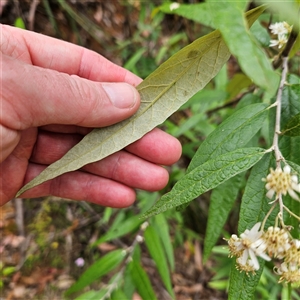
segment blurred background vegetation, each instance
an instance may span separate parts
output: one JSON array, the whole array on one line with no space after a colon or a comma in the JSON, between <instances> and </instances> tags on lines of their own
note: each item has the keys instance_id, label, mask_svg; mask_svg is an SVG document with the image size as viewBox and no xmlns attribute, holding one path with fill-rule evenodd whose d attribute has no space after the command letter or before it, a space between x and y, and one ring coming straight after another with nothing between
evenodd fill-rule
<instances>
[{"instance_id":1,"label":"blurred background vegetation","mask_svg":"<svg viewBox=\"0 0 300 300\"><path fill-rule=\"evenodd\" d=\"M149 220L151 229L140 228L143 221L137 218L157 201L161 195L170 190L176 181L181 177L199 145L233 110L241 100L245 103L250 99L255 88L249 78L242 73L233 56L228 63L208 86L193 97L160 127L179 139L183 147L183 155L178 163L169 168L170 178L168 186L163 191L152 193L137 190L137 202L128 209L110 209L87 203L52 197L33 199L15 199L0 210L1 250L0 273L1 294L4 299L98 299L104 298L121 299L154 299L153 292L157 299L171 299L170 282L177 299L227 299L226 292L231 262L221 236L209 259L203 262L203 248L208 212L210 192L200 196L183 211L172 210ZM187 44L212 31L212 27L172 14L165 13L159 7L168 2L161 0L0 0L0 13L1 23L28 29L78 44L95 51L144 78L157 68L160 64ZM260 299L279 299L282 291L270 269L265 268L256 296ZM240 199L239 194L224 229L223 236L227 237L236 232ZM270 19L268 14L254 30L261 45L268 47L270 39L267 29ZM291 69L294 74L300 75L299 51L292 60ZM125 249L127 257L131 257L136 264L120 259ZM193 4L203 2L198 0L179 0L183 4ZM138 236L144 236L145 243L140 242ZM133 275L138 274L142 282ZM69 295L64 293L69 289Z\"/></svg>"}]
</instances>

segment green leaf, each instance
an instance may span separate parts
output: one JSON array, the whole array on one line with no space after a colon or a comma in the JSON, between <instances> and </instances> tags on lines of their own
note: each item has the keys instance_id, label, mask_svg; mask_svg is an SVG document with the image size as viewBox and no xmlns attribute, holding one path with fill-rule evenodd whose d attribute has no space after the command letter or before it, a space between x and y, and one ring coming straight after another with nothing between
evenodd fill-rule
<instances>
[{"instance_id":1,"label":"green leaf","mask_svg":"<svg viewBox=\"0 0 300 300\"><path fill-rule=\"evenodd\" d=\"M230 51L238 60L240 66L246 75L250 78L259 86L265 89L269 94L273 96L277 89L279 82L279 77L273 69L271 63L265 53L258 44L254 37L249 30L246 22L245 21L244 14L245 4L249 1L234 1L222 0L218 1L210 0L207 1L210 5L212 19L216 26L220 31Z\"/></svg>"},{"instance_id":2,"label":"green leaf","mask_svg":"<svg viewBox=\"0 0 300 300\"><path fill-rule=\"evenodd\" d=\"M174 293L172 287L169 269L168 266L166 257L163 248L162 244L156 232L150 224L145 231L144 234L145 242L151 256L155 262L158 271L161 277L163 282L167 289L170 295L174 298Z\"/></svg>"},{"instance_id":3,"label":"green leaf","mask_svg":"<svg viewBox=\"0 0 300 300\"><path fill-rule=\"evenodd\" d=\"M286 123L290 122L291 117L300 113L300 84L294 84L296 85L287 86L283 89L282 98L282 103L281 124L281 128L284 128ZM279 144L280 149L285 159L290 160L300 165L300 157L299 153L300 145L300 136L291 137L285 135L280 137ZM290 82L293 79L289 79ZM300 81L297 77L298 82ZM275 127L270 127L273 128Z\"/></svg>"},{"instance_id":4,"label":"green leaf","mask_svg":"<svg viewBox=\"0 0 300 300\"><path fill-rule=\"evenodd\" d=\"M236 73L230 81L228 85L227 84L227 89L226 89L229 95L228 94L227 101L230 100L231 100L237 96L242 90L248 87L252 84L252 80L251 80L245 75L241 73Z\"/></svg>"},{"instance_id":5,"label":"green leaf","mask_svg":"<svg viewBox=\"0 0 300 300\"><path fill-rule=\"evenodd\" d=\"M270 200L266 196L265 182L261 178L266 178L268 174L271 167L274 167L275 162L273 158L271 153L267 153L264 157L259 163L255 165L251 172L247 182L240 209L240 213L238 230L239 234L243 232L247 229L251 229L256 223L262 221L267 213L271 207L270 203L269 205ZM266 227L273 225L274 217L273 220L270 216L266 224Z\"/></svg>"},{"instance_id":6,"label":"green leaf","mask_svg":"<svg viewBox=\"0 0 300 300\"><path fill-rule=\"evenodd\" d=\"M107 254L98 260L86 270L74 284L67 290L66 295L76 292L82 289L96 280L97 280L118 266L123 260L125 256L126 252L122 249L118 249Z\"/></svg>"},{"instance_id":7,"label":"green leaf","mask_svg":"<svg viewBox=\"0 0 300 300\"><path fill-rule=\"evenodd\" d=\"M144 299L155 300L157 299L148 276L138 261L134 260L129 263L129 267L131 272L131 276L140 296Z\"/></svg>"},{"instance_id":8,"label":"green leaf","mask_svg":"<svg viewBox=\"0 0 300 300\"><path fill-rule=\"evenodd\" d=\"M18 28L25 29L26 29L25 23L24 22L22 18L20 17L16 18L16 19L14 23L14 26Z\"/></svg>"},{"instance_id":9,"label":"green leaf","mask_svg":"<svg viewBox=\"0 0 300 300\"><path fill-rule=\"evenodd\" d=\"M212 192L210 199L210 203L209 208L207 225L204 242L203 259L205 261L207 260L213 247L214 247L220 235L235 201L237 197L241 184L242 178L241 173L235 176L216 187Z\"/></svg>"},{"instance_id":10,"label":"green leaf","mask_svg":"<svg viewBox=\"0 0 300 300\"><path fill-rule=\"evenodd\" d=\"M133 216L120 223L117 227L111 228L108 231L108 232L95 242L94 245L97 245L102 243L108 241L118 238L126 234L131 232L140 226L140 225L143 221L137 216Z\"/></svg>"},{"instance_id":11,"label":"green leaf","mask_svg":"<svg viewBox=\"0 0 300 300\"><path fill-rule=\"evenodd\" d=\"M286 162L293 170L294 171L296 172L299 177L300 175L300 165L297 164L291 161L289 161L287 160Z\"/></svg>"},{"instance_id":12,"label":"green leaf","mask_svg":"<svg viewBox=\"0 0 300 300\"><path fill-rule=\"evenodd\" d=\"M126 266L123 277L123 291L127 298L129 299L133 299L133 296L136 288L135 287L133 280L132 280L130 268L127 266Z\"/></svg>"},{"instance_id":13,"label":"green leaf","mask_svg":"<svg viewBox=\"0 0 300 300\"><path fill-rule=\"evenodd\" d=\"M262 259L258 259L261 267L256 273L255 275L248 275L244 272L241 272L235 268L235 260L233 260L231 268L229 286L228 296L228 300L253 300L254 298L254 293L262 272L264 264L264 262Z\"/></svg>"},{"instance_id":14,"label":"green leaf","mask_svg":"<svg viewBox=\"0 0 300 300\"><path fill-rule=\"evenodd\" d=\"M168 223L164 215L165 214L159 214L153 218L152 226L153 226L156 232L159 236L162 244L164 248L170 267L170 268L173 272L175 268L174 255L174 251L170 236L169 227Z\"/></svg>"},{"instance_id":15,"label":"green leaf","mask_svg":"<svg viewBox=\"0 0 300 300\"><path fill-rule=\"evenodd\" d=\"M250 168L262 158L265 153L264 149L255 147L251 148L242 148L219 156L206 162L192 170L176 183L171 192L166 194L157 202L155 206L145 213L142 217L148 217L178 206L191 201L208 190L212 189L234 176Z\"/></svg>"},{"instance_id":16,"label":"green leaf","mask_svg":"<svg viewBox=\"0 0 300 300\"><path fill-rule=\"evenodd\" d=\"M211 17L209 13L209 6L207 3L187 4L181 4L175 9L171 10L172 6L171 7L172 3L165 3L159 7L160 11L170 14L175 14L207 26L210 27L215 28L214 24Z\"/></svg>"},{"instance_id":17,"label":"green leaf","mask_svg":"<svg viewBox=\"0 0 300 300\"><path fill-rule=\"evenodd\" d=\"M65 155L59 160L49 166L35 178L23 187L17 194L18 196L27 190L48 180L52 179L64 173L76 170L87 164L100 160L115 152L120 150L140 138L155 127L160 124L174 112L194 94L205 86L219 71L228 59L230 55L229 51L222 38L219 31L215 31L195 41L178 52L174 55L151 74L137 87L141 97L141 104L137 113L132 117L117 124L105 128L95 129L87 135ZM263 8L257 8L247 13L247 17L250 23L262 13Z\"/></svg>"},{"instance_id":18,"label":"green leaf","mask_svg":"<svg viewBox=\"0 0 300 300\"><path fill-rule=\"evenodd\" d=\"M284 135L291 136L300 136L300 113L296 114L298 115L293 116L290 120L286 125L282 131L281 133Z\"/></svg>"},{"instance_id":19,"label":"green leaf","mask_svg":"<svg viewBox=\"0 0 300 300\"><path fill-rule=\"evenodd\" d=\"M114 291L111 296L110 300L129 300L131 299L127 298L123 291L119 289L118 289Z\"/></svg>"},{"instance_id":20,"label":"green leaf","mask_svg":"<svg viewBox=\"0 0 300 300\"><path fill-rule=\"evenodd\" d=\"M198 149L189 166L187 172L191 171L210 159L215 158L222 154L226 153L245 146L261 127L268 113L268 109L266 109L266 105L259 103L260 104L255 104L244 107L237 111L218 126L216 130L211 133Z\"/></svg>"},{"instance_id":21,"label":"green leaf","mask_svg":"<svg viewBox=\"0 0 300 300\"><path fill-rule=\"evenodd\" d=\"M290 233L293 237L294 238L299 239L300 234L299 225L299 220L289 214L287 211L284 211L284 223L287 225L292 227ZM283 199L284 205L291 211L297 215L299 216L300 214L300 202L294 199L288 194L283 197Z\"/></svg>"},{"instance_id":22,"label":"green leaf","mask_svg":"<svg viewBox=\"0 0 300 300\"><path fill-rule=\"evenodd\" d=\"M98 292L93 290L92 290L90 291L89 291L75 298L75 300L94 300L95 298L98 294Z\"/></svg>"},{"instance_id":23,"label":"green leaf","mask_svg":"<svg viewBox=\"0 0 300 300\"><path fill-rule=\"evenodd\" d=\"M16 267L12 266L10 267L5 267L2 271L2 275L4 276L8 276L13 273L16 272L17 268L16 270Z\"/></svg>"},{"instance_id":24,"label":"green leaf","mask_svg":"<svg viewBox=\"0 0 300 300\"><path fill-rule=\"evenodd\" d=\"M260 179L266 178L270 168L274 162L274 160L271 153L268 153L257 163L251 171L242 200L240 211L239 225L238 229L239 235L247 229L251 229L257 222L261 222L272 206L268 202L266 195L265 183ZM233 262L231 270L229 292L229 299L236 300L252 299L264 265L264 261L259 258L260 268L256 274L256 275L247 276L245 272L241 272L235 268L235 261ZM266 223L266 227L274 225L275 215L279 212L274 210Z\"/></svg>"},{"instance_id":25,"label":"green leaf","mask_svg":"<svg viewBox=\"0 0 300 300\"><path fill-rule=\"evenodd\" d=\"M263 47L269 47L270 43L270 34L267 29L263 26L262 27L261 23L258 21L254 23L250 30L251 32Z\"/></svg>"}]
</instances>

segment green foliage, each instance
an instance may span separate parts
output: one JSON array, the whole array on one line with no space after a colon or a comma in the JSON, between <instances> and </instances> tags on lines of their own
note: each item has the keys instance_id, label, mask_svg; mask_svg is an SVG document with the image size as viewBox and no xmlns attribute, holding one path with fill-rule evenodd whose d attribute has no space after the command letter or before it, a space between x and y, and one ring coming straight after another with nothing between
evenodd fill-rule
<instances>
[{"instance_id":1,"label":"green foliage","mask_svg":"<svg viewBox=\"0 0 300 300\"><path fill-rule=\"evenodd\" d=\"M68 295L82 289L93 282L117 267L124 259L126 253L124 250L118 249L107 254L94 263L89 269L84 272L76 283L72 285L66 293Z\"/></svg>"},{"instance_id":2,"label":"green foliage","mask_svg":"<svg viewBox=\"0 0 300 300\"><path fill-rule=\"evenodd\" d=\"M279 77L273 70L270 62L266 55L262 50L245 25L244 10L248 1L217 1L207 1L210 5L210 12L215 24L220 31L232 54L236 56L243 71L247 75L259 86L263 88L271 94L269 95L274 95L276 91L279 81Z\"/></svg>"},{"instance_id":3,"label":"green foliage","mask_svg":"<svg viewBox=\"0 0 300 300\"><path fill-rule=\"evenodd\" d=\"M167 289L170 295L174 298L174 294L172 288L172 287L169 270L166 256L164 252L163 246L154 228L150 225L146 230L144 234L145 242L151 256L156 264L159 273L161 277L163 282Z\"/></svg>"},{"instance_id":4,"label":"green foliage","mask_svg":"<svg viewBox=\"0 0 300 300\"><path fill-rule=\"evenodd\" d=\"M160 193L138 192L139 203L132 211L105 209L104 218L98 223L108 225L109 229L94 243L92 249L105 243L114 243L120 247L99 258L81 275L76 283L67 291L68 295L88 289L100 280L109 277L108 283L97 290L88 291L75 299L132 299L134 293L138 292L142 299L158 299L153 287L153 278L147 274L143 257L148 254L154 263L155 274L171 297L176 298L172 286L172 273L175 268L174 247L186 239L199 239L199 234L183 227L184 213L169 209L185 206L201 195L209 200L208 217L204 242L204 261L208 260L211 254L216 255L216 246L226 224L231 213L236 214L239 207L238 234L244 232L258 222L262 222L265 229L278 222L278 207L270 211L270 200L266 198L265 182L261 179L267 177L270 169L277 167L273 141L276 114L273 96L279 88L279 72L273 69L270 56L280 56L283 52L266 49L270 42L270 36L265 24L269 22L269 11L264 15L266 22L255 22L267 7L259 7L244 14L249 1L229 1L221 0L192 5L182 4L172 10L169 2L165 3L153 11L153 25L140 23L132 42L135 47L133 53L129 51L130 41L120 42L119 46L126 61L125 67L141 76L150 75L138 88L143 103L137 114L130 119L108 128L95 130L88 135L61 160L55 163L20 192L66 172L77 169L86 164L103 158L131 143L162 122L165 130L183 141L183 155L190 163L184 175L183 167L173 166L169 185ZM259 259L260 269L254 274L247 274L236 269L236 259L227 259L228 251L222 251L223 258L217 261L216 275L208 284L215 289L228 290L228 299L273 299L289 295L289 290L277 284L278 278L269 271L274 266ZM285 161L300 176L300 139L299 135L300 121L300 82L298 76L289 76L287 85L282 89L281 130L279 146ZM164 13L181 16L205 25L204 31L210 31L209 27L218 29L202 37L178 52L173 50L180 40L186 40L185 33L177 33L157 52L155 58L149 57L149 49L141 40L141 32L150 31L149 40L157 41ZM87 32L90 24L63 1L58 2ZM299 238L298 221L285 212L283 219L285 223L293 226L291 233L294 238ZM284 203L294 213L300 212L300 203L287 196ZM238 62L238 71L231 72L232 60L224 67L231 53ZM165 56L173 52L177 53L150 74ZM39 223L41 233L50 221L44 217L44 223ZM178 110L179 120L165 119ZM140 17L142 21L147 10L142 4ZM146 216L150 225L146 228L143 220ZM124 247L123 240L130 243L131 247ZM146 247L139 247L142 238ZM296 300L296 292L290 292ZM160 200L155 202L164 193Z\"/></svg>"},{"instance_id":5,"label":"green foliage","mask_svg":"<svg viewBox=\"0 0 300 300\"><path fill-rule=\"evenodd\" d=\"M14 25L14 26L22 29L26 29L25 24L22 18L20 17L19 17L15 20Z\"/></svg>"},{"instance_id":6,"label":"green foliage","mask_svg":"<svg viewBox=\"0 0 300 300\"><path fill-rule=\"evenodd\" d=\"M155 293L150 282L149 278L147 274L140 264L140 263L134 260L129 264L129 266L131 273L132 279L137 288L138 291L142 298L143 299L151 299L155 300L157 299L155 295Z\"/></svg>"},{"instance_id":7,"label":"green foliage","mask_svg":"<svg viewBox=\"0 0 300 300\"><path fill-rule=\"evenodd\" d=\"M300 134L300 113L298 113L298 114L292 117L288 122L282 132L282 134L289 136L299 136Z\"/></svg>"}]
</instances>

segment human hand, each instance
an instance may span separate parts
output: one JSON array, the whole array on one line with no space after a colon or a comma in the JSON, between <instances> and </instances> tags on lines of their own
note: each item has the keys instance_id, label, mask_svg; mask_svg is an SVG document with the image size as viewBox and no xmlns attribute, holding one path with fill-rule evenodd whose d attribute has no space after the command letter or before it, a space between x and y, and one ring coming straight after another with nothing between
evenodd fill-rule
<instances>
[{"instance_id":1,"label":"human hand","mask_svg":"<svg viewBox=\"0 0 300 300\"><path fill-rule=\"evenodd\" d=\"M0 125L0 205L12 199L18 190L37 175L50 164L60 158L93 128L107 126L127 118L137 111L140 101L139 95L134 87L140 83L141 79L124 69L112 63L96 53L78 46L35 33L0 24L2 36L1 43L1 92ZM127 207L135 201L135 188L152 191L162 189L168 182L168 173L161 165L168 165L177 161L181 153L181 146L175 138L158 129L154 129L139 140L120 151L98 162L87 165L80 170L64 174L27 191L20 196L30 198L51 195L78 200L84 200L111 207Z\"/></svg>"}]
</instances>

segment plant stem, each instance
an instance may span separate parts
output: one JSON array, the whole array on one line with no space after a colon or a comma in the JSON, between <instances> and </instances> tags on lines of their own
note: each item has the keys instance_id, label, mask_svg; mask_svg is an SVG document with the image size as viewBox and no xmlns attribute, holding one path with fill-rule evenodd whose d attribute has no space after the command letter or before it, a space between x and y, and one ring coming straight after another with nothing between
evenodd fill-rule
<instances>
[{"instance_id":1,"label":"plant stem","mask_svg":"<svg viewBox=\"0 0 300 300\"><path fill-rule=\"evenodd\" d=\"M280 130L281 114L282 98L282 94L284 86L286 81L288 70L288 57L283 57L282 70L281 78L280 83L277 94L276 101L277 106L276 110L275 129L273 141L273 147L275 155L276 161L276 166L277 168L281 168L281 162L283 159L283 157L279 148L279 138ZM284 206L282 198L282 194L278 194L278 202L279 202L281 218L280 219L283 226L284 226L283 219L283 210Z\"/></svg>"},{"instance_id":2,"label":"plant stem","mask_svg":"<svg viewBox=\"0 0 300 300\"><path fill-rule=\"evenodd\" d=\"M283 208L291 215L300 221L300 217L299 216L295 214L284 205Z\"/></svg>"},{"instance_id":3,"label":"plant stem","mask_svg":"<svg viewBox=\"0 0 300 300\"><path fill-rule=\"evenodd\" d=\"M273 204L272 206L266 215L263 221L261 226L261 230L264 230L265 224L271 213L276 206L277 204L277 199Z\"/></svg>"},{"instance_id":4,"label":"plant stem","mask_svg":"<svg viewBox=\"0 0 300 300\"><path fill-rule=\"evenodd\" d=\"M276 162L276 166L280 168L280 163L283 158L283 157L279 149L278 141L280 132L281 111L282 97L282 93L286 79L288 71L288 57L283 57L283 67L280 84L279 87L276 99L277 107L276 112L275 129L273 141L273 147L275 154Z\"/></svg>"}]
</instances>

